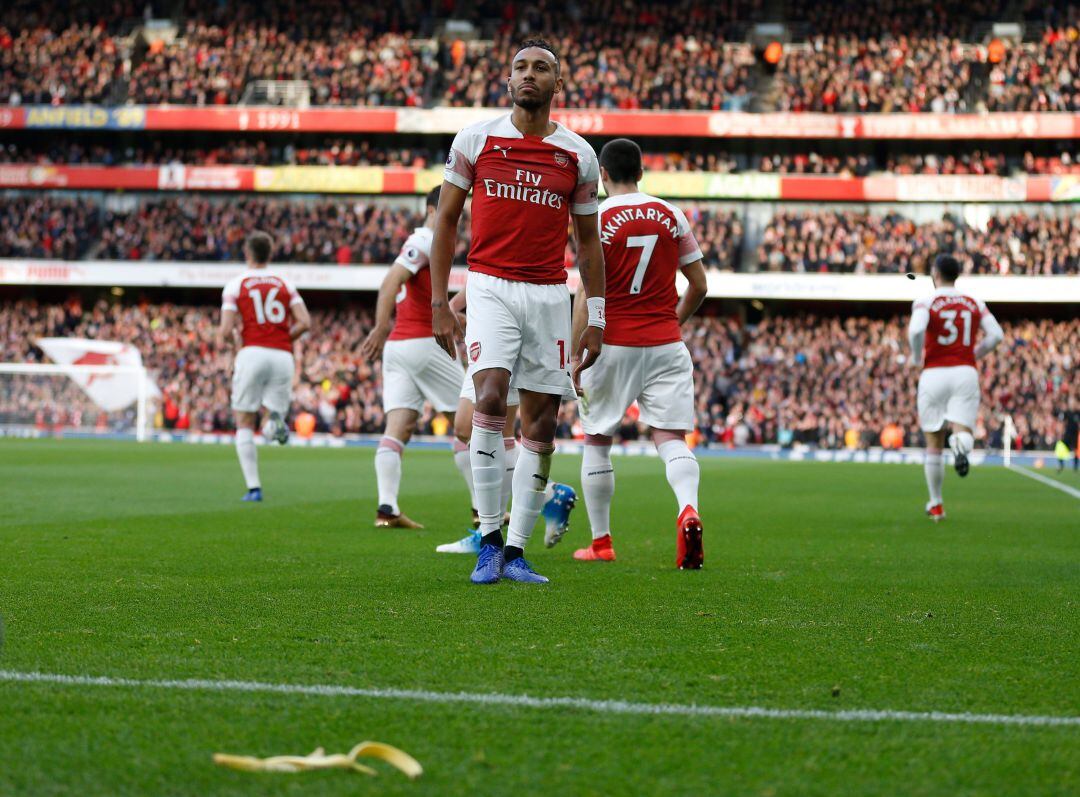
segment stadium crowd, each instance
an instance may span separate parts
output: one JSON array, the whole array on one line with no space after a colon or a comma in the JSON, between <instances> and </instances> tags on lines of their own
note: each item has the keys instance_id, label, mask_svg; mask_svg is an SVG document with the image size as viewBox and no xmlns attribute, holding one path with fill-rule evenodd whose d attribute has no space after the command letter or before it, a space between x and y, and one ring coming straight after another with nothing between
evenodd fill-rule
<instances>
[{"instance_id":1,"label":"stadium crowd","mask_svg":"<svg viewBox=\"0 0 1080 797\"><path fill-rule=\"evenodd\" d=\"M445 103L453 106L504 107L510 104L506 86L506 56L529 31L549 30L552 19L563 19L563 25L550 38L561 56L564 90L560 104L569 107L623 109L748 110L752 97L754 53L749 45L726 38L731 21L747 11L745 2L702 3L697 0L677 0L663 8L630 4L614 0L575 4L570 14L564 13L564 4L553 0L540 0L517 9L514 23L504 25L491 48L468 50L453 62L446 78Z\"/></svg>"},{"instance_id":2,"label":"stadium crowd","mask_svg":"<svg viewBox=\"0 0 1080 797\"><path fill-rule=\"evenodd\" d=\"M414 209L367 199L294 201L266 197L208 198L190 194L175 197L145 196L118 209L83 198L70 199L52 192L44 194L16 194L0 202L0 257L78 259L89 257L100 259L165 261L243 261L242 245L245 231L258 228L274 232L278 262L345 265L390 264L413 229L423 223L423 215ZM698 235L706 266L730 271L738 267L743 237L742 223L735 212L690 203L683 206ZM454 262L464 263L470 240L470 216L467 207L462 219ZM566 264L573 265L573 241L568 242Z\"/></svg>"},{"instance_id":3,"label":"stadium crowd","mask_svg":"<svg viewBox=\"0 0 1080 797\"><path fill-rule=\"evenodd\" d=\"M878 444L886 427L897 427L905 445L919 444L914 398L918 372L907 359L906 318L828 317L801 314L769 317L751 325L732 317L705 315L686 325L685 338L696 366L697 429L704 439L719 444L774 443L832 448L864 448ZM130 342L137 345L163 393L160 423L169 428L227 432L231 427L228 390L232 351L218 351L214 339L218 313L213 307L164 304L112 304L102 301L86 306L75 298L60 306L20 300L0 305L0 361L32 362L44 359L32 341L41 336L86 337ZM995 447L1002 446L1000 413L1010 413L1018 429L1018 448L1050 449L1060 433L1055 413L1076 395L1075 370L1080 364L1080 320L1064 322L1045 320L1003 321L1006 341L980 365L984 399L976 437ZM358 349L373 320L370 305L353 305L313 310L313 333L302 342L293 413L310 412L321 432L345 433L382 431L383 417L379 404L381 365L363 360ZM68 394L54 396L62 380L40 380L33 389L10 387L0 394L0 419L47 424L67 401L86 414L91 412ZM574 404L566 404L559 420L562 437L581 437ZM633 440L645 432L628 413L619 436ZM431 432L436 418L429 410L420 421L421 430Z\"/></svg>"},{"instance_id":4,"label":"stadium crowd","mask_svg":"<svg viewBox=\"0 0 1080 797\"><path fill-rule=\"evenodd\" d=\"M321 141L276 143L275 138L237 139L205 146L175 144L159 138L140 146L108 145L78 141L35 142L31 145L12 142L0 143L0 163L50 165L144 166L171 164L261 166L297 165L438 168L445 160L445 149L417 147L388 147L369 140L328 136ZM1029 151L1017 156L980 149L961 152L865 154L827 154L816 152L792 152L789 146L767 154L722 150L651 150L643 153L646 171L732 173L758 172L788 175L837 175L862 178L877 173L899 174L949 175L1080 174L1080 164L1066 144L1061 150L1035 153Z\"/></svg>"},{"instance_id":5,"label":"stadium crowd","mask_svg":"<svg viewBox=\"0 0 1080 797\"><path fill-rule=\"evenodd\" d=\"M1073 213L1059 215L1016 211L991 216L984 230L949 212L940 219L922 224L894 211L877 214L861 211L780 211L774 215L764 231L756 256L759 271L876 273L929 272L929 263L938 251L955 251L969 274L1077 275L1080 271L1080 224Z\"/></svg>"},{"instance_id":6,"label":"stadium crowd","mask_svg":"<svg viewBox=\"0 0 1080 797\"><path fill-rule=\"evenodd\" d=\"M1034 41L1012 43L984 79L986 49L976 40L978 20L1005 20L1011 5L997 0L957 1L895 0L876 4L872 15L859 3L788 3L787 15L804 41L785 49L774 83L755 72L755 55L745 36L746 25L764 13L761 0L676 0L661 7L611 0L567 5L550 0L477 4L406 2L345 7L333 0L201 3L191 0L177 17L178 37L133 47L126 35L143 10L132 0L100 6L82 3L31 3L20 0L0 14L0 104L114 103L207 105L239 103L250 81L307 80L313 105L426 105L506 106L505 60L514 43L534 31L546 31L563 55L564 105L581 108L917 112L1066 111L1080 110L1080 42L1074 5L1053 14L1033 14L1033 29L1044 33ZM418 28L458 12L494 37L470 43L451 34L421 33ZM160 2L159 14L173 12L174 6Z\"/></svg>"},{"instance_id":7,"label":"stadium crowd","mask_svg":"<svg viewBox=\"0 0 1080 797\"><path fill-rule=\"evenodd\" d=\"M11 142L0 144L0 163L54 165L146 166L177 164L201 166L235 165L244 166L316 165L321 166L371 166L424 168L443 164L444 154L425 148L391 147L375 145L369 140L328 137L317 144L301 143L275 143L274 139L238 139L205 146L183 146L158 138L138 146L90 144L77 140L24 146Z\"/></svg>"}]
</instances>

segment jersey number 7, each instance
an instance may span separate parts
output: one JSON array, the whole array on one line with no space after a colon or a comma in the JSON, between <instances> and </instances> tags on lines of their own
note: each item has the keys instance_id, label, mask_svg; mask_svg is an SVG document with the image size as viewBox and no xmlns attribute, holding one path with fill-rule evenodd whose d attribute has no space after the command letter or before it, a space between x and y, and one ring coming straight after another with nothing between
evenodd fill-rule
<instances>
[{"instance_id":1,"label":"jersey number 7","mask_svg":"<svg viewBox=\"0 0 1080 797\"><path fill-rule=\"evenodd\" d=\"M629 292L632 296L641 292L643 281L659 236L654 234L645 236L631 236L626 239L626 248L636 247L642 249L641 255L635 271Z\"/></svg>"}]
</instances>

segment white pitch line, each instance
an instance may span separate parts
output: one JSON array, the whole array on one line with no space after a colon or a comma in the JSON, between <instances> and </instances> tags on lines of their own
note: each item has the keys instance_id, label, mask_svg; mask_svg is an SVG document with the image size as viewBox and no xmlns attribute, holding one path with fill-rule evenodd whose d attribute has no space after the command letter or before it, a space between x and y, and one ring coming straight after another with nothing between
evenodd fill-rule
<instances>
[{"instance_id":1,"label":"white pitch line","mask_svg":"<svg viewBox=\"0 0 1080 797\"><path fill-rule=\"evenodd\" d=\"M1080 499L1080 490L1017 465L1012 465L1007 469L1015 472L1059 490L1077 499Z\"/></svg>"},{"instance_id":2,"label":"white pitch line","mask_svg":"<svg viewBox=\"0 0 1080 797\"><path fill-rule=\"evenodd\" d=\"M780 709L750 706L718 706L687 704L661 704L565 697L538 698L526 695L458 692L454 693L390 688L361 688L337 685L299 685L227 680L173 680L139 679L0 670L0 682L51 684L66 686L94 686L169 689L191 691L242 692L331 697L351 697L449 704L457 703L518 708L553 709L576 709L598 713L655 716L680 716L846 722L881 722L948 723L1013 726L1080 727L1080 716L1055 716L904 711L867 709L843 710Z\"/></svg>"}]
</instances>

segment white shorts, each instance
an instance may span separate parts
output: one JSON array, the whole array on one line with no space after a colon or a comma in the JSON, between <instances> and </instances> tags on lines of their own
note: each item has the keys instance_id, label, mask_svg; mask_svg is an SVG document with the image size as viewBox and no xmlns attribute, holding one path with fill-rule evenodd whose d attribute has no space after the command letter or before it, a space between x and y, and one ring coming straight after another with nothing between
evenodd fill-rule
<instances>
[{"instance_id":1,"label":"white shorts","mask_svg":"<svg viewBox=\"0 0 1080 797\"><path fill-rule=\"evenodd\" d=\"M288 413L292 398L292 385L294 374L294 361L291 353L278 349L246 345L235 357L231 401L233 410L244 412L257 412L261 405L284 416Z\"/></svg>"},{"instance_id":2,"label":"white shorts","mask_svg":"<svg viewBox=\"0 0 1080 797\"><path fill-rule=\"evenodd\" d=\"M653 347L630 347L605 344L599 357L593 366L582 373L581 378L584 395L580 400L582 424L586 434L610 436L618 429L627 410L635 400L639 405L641 421L654 428L690 432L694 427L694 393L693 364L686 346L681 341Z\"/></svg>"},{"instance_id":3,"label":"white shorts","mask_svg":"<svg viewBox=\"0 0 1080 797\"><path fill-rule=\"evenodd\" d=\"M386 341L383 354L383 409L387 412L396 409L409 409L421 413L426 399L438 412L456 411L463 372L461 364L451 359L432 337Z\"/></svg>"},{"instance_id":4,"label":"white shorts","mask_svg":"<svg viewBox=\"0 0 1080 797\"><path fill-rule=\"evenodd\" d=\"M967 365L926 369L921 373L918 385L917 402L920 425L923 432L935 432L941 430L947 422L960 424L974 430L980 401L980 391L977 370Z\"/></svg>"},{"instance_id":5,"label":"white shorts","mask_svg":"<svg viewBox=\"0 0 1080 797\"><path fill-rule=\"evenodd\" d=\"M507 280L471 271L467 284L467 311L466 350L469 361L469 377L480 371L495 368L505 369L511 373L511 387L572 399L576 396L570 373L571 341L571 303L569 290L565 284L543 285Z\"/></svg>"},{"instance_id":6,"label":"white shorts","mask_svg":"<svg viewBox=\"0 0 1080 797\"><path fill-rule=\"evenodd\" d=\"M466 375L463 381L460 393L458 398L467 400L471 404L475 405L475 387L474 382L471 376ZM518 406L520 403L519 391L512 386L509 390L506 402L508 406Z\"/></svg>"}]
</instances>

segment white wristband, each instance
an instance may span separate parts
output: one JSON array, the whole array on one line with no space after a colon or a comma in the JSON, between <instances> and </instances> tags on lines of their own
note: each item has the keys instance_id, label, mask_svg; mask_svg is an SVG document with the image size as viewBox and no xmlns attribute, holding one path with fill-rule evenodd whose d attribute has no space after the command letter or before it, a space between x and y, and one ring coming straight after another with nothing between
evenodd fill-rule
<instances>
[{"instance_id":1,"label":"white wristband","mask_svg":"<svg viewBox=\"0 0 1080 797\"><path fill-rule=\"evenodd\" d=\"M595 327L602 329L606 328L605 298L601 297L591 297L587 299L588 319L588 326Z\"/></svg>"}]
</instances>

